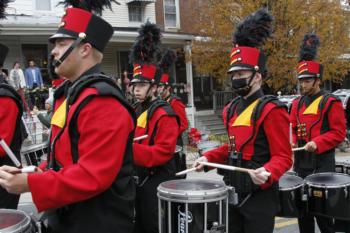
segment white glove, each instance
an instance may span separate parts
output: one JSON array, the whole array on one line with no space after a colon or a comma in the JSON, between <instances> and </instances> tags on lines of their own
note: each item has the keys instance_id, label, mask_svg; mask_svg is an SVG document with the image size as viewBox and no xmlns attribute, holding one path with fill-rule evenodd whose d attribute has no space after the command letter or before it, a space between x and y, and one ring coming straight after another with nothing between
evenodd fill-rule
<instances>
[{"instance_id":1,"label":"white glove","mask_svg":"<svg viewBox=\"0 0 350 233\"><path fill-rule=\"evenodd\" d=\"M254 184L259 185L264 184L268 179L271 174L269 171L268 173L264 167L257 168L259 169L249 171L249 174Z\"/></svg>"},{"instance_id":2,"label":"white glove","mask_svg":"<svg viewBox=\"0 0 350 233\"><path fill-rule=\"evenodd\" d=\"M203 170L204 169L204 165L200 164L200 162L208 162L208 159L204 156L202 156L196 160L195 161L193 165L194 169L195 167L197 172L198 172Z\"/></svg>"}]
</instances>

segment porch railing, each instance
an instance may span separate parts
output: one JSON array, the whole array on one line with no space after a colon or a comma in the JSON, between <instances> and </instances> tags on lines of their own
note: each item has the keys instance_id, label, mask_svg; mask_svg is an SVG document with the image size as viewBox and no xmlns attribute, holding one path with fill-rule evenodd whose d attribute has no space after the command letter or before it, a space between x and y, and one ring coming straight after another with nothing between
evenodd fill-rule
<instances>
[{"instance_id":1,"label":"porch railing","mask_svg":"<svg viewBox=\"0 0 350 233\"><path fill-rule=\"evenodd\" d=\"M214 91L213 94L213 111L222 110L227 103L234 98L235 94L231 91Z\"/></svg>"}]
</instances>

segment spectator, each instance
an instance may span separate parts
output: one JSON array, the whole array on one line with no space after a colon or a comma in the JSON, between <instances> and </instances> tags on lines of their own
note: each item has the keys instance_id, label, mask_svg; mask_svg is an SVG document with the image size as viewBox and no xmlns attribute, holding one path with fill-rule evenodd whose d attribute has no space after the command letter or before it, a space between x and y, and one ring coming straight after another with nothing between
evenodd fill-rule
<instances>
[{"instance_id":1,"label":"spectator","mask_svg":"<svg viewBox=\"0 0 350 233\"><path fill-rule=\"evenodd\" d=\"M26 83L23 71L22 70L20 67L20 63L16 61L13 66L13 68L10 72L9 77L9 84L14 87L17 92L22 92L23 88L27 87L26 86Z\"/></svg>"},{"instance_id":2,"label":"spectator","mask_svg":"<svg viewBox=\"0 0 350 233\"><path fill-rule=\"evenodd\" d=\"M43 82L41 73L40 69L36 66L35 67L35 62L32 60L29 61L29 66L30 67L26 68L25 73L26 84L29 89L34 89L37 87L41 88L43 86Z\"/></svg>"}]
</instances>

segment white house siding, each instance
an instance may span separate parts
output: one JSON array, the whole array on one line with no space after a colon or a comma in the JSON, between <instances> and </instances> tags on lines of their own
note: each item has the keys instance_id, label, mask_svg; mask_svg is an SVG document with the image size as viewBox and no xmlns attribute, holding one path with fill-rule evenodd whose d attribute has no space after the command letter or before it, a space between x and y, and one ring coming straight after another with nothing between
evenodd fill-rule
<instances>
[{"instance_id":1,"label":"white house siding","mask_svg":"<svg viewBox=\"0 0 350 233\"><path fill-rule=\"evenodd\" d=\"M48 0L46 1L51 1L51 11L36 11L36 4L35 6L36 1L34 0L15 0L14 2L10 3L8 8L6 12L9 14L13 14L20 15L22 14L27 15L35 15L39 14L44 15L54 15L61 16L63 13L63 7L62 5L58 6L56 5L61 1L59 0Z\"/></svg>"},{"instance_id":2,"label":"white house siding","mask_svg":"<svg viewBox=\"0 0 350 233\"><path fill-rule=\"evenodd\" d=\"M114 27L138 27L142 24L140 23L129 23L128 5L125 0L119 0L120 5L114 4L112 6L112 10L114 11L107 10L104 12L102 17L107 21ZM155 3L150 3L145 6L144 23L147 19L152 22L155 22Z\"/></svg>"}]
</instances>

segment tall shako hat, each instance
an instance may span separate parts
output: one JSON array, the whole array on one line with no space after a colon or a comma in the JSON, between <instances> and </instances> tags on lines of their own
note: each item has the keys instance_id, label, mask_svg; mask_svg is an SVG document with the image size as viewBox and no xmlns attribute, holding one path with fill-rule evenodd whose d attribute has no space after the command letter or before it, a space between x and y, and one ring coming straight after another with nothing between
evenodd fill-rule
<instances>
[{"instance_id":1,"label":"tall shako hat","mask_svg":"<svg viewBox=\"0 0 350 233\"><path fill-rule=\"evenodd\" d=\"M131 52L129 56L129 60L130 64L133 64L133 78L130 83L140 82L158 83L160 74L157 66L160 55L160 49L161 37L160 28L155 24L151 23L148 21L142 25L138 32L139 33L133 46Z\"/></svg>"},{"instance_id":2,"label":"tall shako hat","mask_svg":"<svg viewBox=\"0 0 350 233\"><path fill-rule=\"evenodd\" d=\"M112 36L114 31L111 25L103 19L95 14L101 15L104 8L112 9L110 4L113 2L120 4L113 0L67 0L59 2L67 7L59 25L57 32L49 38L50 42L54 43L56 39L63 38L71 38L76 40L69 49L63 54L61 58L53 62L54 66L59 66L68 56L72 50L82 42L90 43L94 48L103 53L105 47Z\"/></svg>"},{"instance_id":3,"label":"tall shako hat","mask_svg":"<svg viewBox=\"0 0 350 233\"><path fill-rule=\"evenodd\" d=\"M9 49L6 45L0 44L0 63L1 67L3 65L9 50ZM8 3L12 1L8 0L0 0L0 20L5 19L6 19L5 11L7 6L8 6Z\"/></svg>"},{"instance_id":4,"label":"tall shako hat","mask_svg":"<svg viewBox=\"0 0 350 233\"><path fill-rule=\"evenodd\" d=\"M230 67L228 73L239 70L252 70L256 72L265 73L266 71L266 64L267 58L260 49L259 49L272 34L272 26L273 18L271 14L265 9L261 9L250 15L242 22L238 26L236 30L233 35L233 42L234 46L230 53Z\"/></svg>"},{"instance_id":5,"label":"tall shako hat","mask_svg":"<svg viewBox=\"0 0 350 233\"><path fill-rule=\"evenodd\" d=\"M297 69L298 75L298 79L305 78L318 78L322 79L323 67L319 62L315 61L317 54L317 51L320 44L320 41L317 35L313 34L305 34L305 35L300 47L300 57Z\"/></svg>"},{"instance_id":6,"label":"tall shako hat","mask_svg":"<svg viewBox=\"0 0 350 233\"><path fill-rule=\"evenodd\" d=\"M175 62L177 57L175 52L173 50L167 49L164 54L161 61L160 66L162 74L160 80L160 85L165 85L165 86L174 84L173 83L173 79L170 78L170 70L172 66L173 66Z\"/></svg>"}]
</instances>

